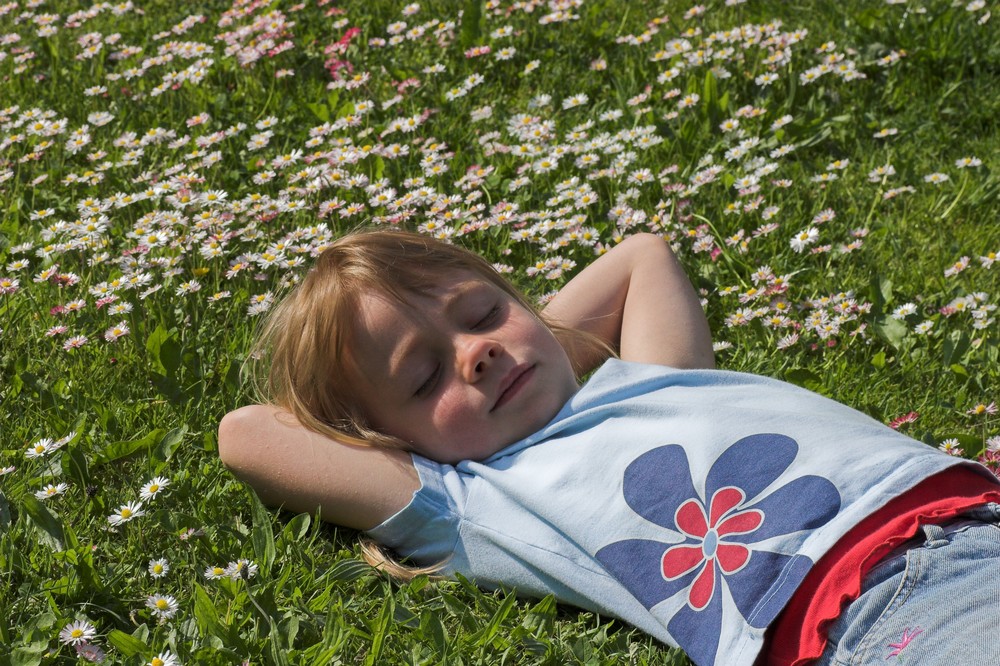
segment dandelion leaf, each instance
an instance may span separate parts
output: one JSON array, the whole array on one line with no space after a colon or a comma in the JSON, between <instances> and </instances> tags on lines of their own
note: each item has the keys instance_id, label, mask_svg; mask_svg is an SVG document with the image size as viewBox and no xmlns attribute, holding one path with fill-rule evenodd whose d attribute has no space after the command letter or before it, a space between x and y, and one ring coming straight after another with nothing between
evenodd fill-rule
<instances>
[{"instance_id":1,"label":"dandelion leaf","mask_svg":"<svg viewBox=\"0 0 1000 666\"><path fill-rule=\"evenodd\" d=\"M899 350L908 331L905 323L891 317L881 317L876 320L874 328L878 335L895 349Z\"/></svg>"},{"instance_id":2,"label":"dandelion leaf","mask_svg":"<svg viewBox=\"0 0 1000 666\"><path fill-rule=\"evenodd\" d=\"M127 657L133 657L147 652L149 648L145 642L134 636L119 630L111 630L107 636L108 643L114 647Z\"/></svg>"},{"instance_id":3,"label":"dandelion leaf","mask_svg":"<svg viewBox=\"0 0 1000 666\"><path fill-rule=\"evenodd\" d=\"M149 449L160 440L164 433L163 429L155 429L143 437L135 440L118 441L108 445L98 452L95 459L98 464L104 464L124 458L140 451Z\"/></svg>"},{"instance_id":4,"label":"dandelion leaf","mask_svg":"<svg viewBox=\"0 0 1000 666\"><path fill-rule=\"evenodd\" d=\"M255 554L263 571L267 572L274 561L276 554L271 515L254 493L250 492L253 523L253 528L251 532L251 540Z\"/></svg>"},{"instance_id":5,"label":"dandelion leaf","mask_svg":"<svg viewBox=\"0 0 1000 666\"><path fill-rule=\"evenodd\" d=\"M466 0L464 3L464 10L462 16L460 38L461 45L465 50L475 45L479 42L482 30L482 4L481 0Z\"/></svg>"},{"instance_id":6,"label":"dandelion leaf","mask_svg":"<svg viewBox=\"0 0 1000 666\"><path fill-rule=\"evenodd\" d=\"M174 377L181 364L181 350L176 331L169 332L160 324L148 337L146 343L146 349L149 355L149 361L155 373L163 376Z\"/></svg>"},{"instance_id":7,"label":"dandelion leaf","mask_svg":"<svg viewBox=\"0 0 1000 666\"><path fill-rule=\"evenodd\" d=\"M56 551L64 550L65 538L62 522L52 514L48 510L39 500L30 495L25 495L21 500L23 509L36 528L41 542Z\"/></svg>"},{"instance_id":8,"label":"dandelion leaf","mask_svg":"<svg viewBox=\"0 0 1000 666\"><path fill-rule=\"evenodd\" d=\"M160 462L165 462L170 459L173 454L181 443L188 429L186 424L168 431L160 440L153 451L153 455L154 459Z\"/></svg>"}]
</instances>

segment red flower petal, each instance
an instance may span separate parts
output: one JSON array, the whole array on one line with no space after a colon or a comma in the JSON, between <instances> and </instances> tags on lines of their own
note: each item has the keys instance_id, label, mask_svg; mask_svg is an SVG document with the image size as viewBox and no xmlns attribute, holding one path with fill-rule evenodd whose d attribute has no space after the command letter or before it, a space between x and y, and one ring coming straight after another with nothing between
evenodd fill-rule
<instances>
[{"instance_id":1,"label":"red flower petal","mask_svg":"<svg viewBox=\"0 0 1000 666\"><path fill-rule=\"evenodd\" d=\"M763 522L764 516L760 510L752 509L737 513L726 518L721 524L717 526L716 530L720 537L729 534L744 534L754 531L759 528Z\"/></svg>"},{"instance_id":2,"label":"red flower petal","mask_svg":"<svg viewBox=\"0 0 1000 666\"><path fill-rule=\"evenodd\" d=\"M734 573L743 567L749 559L751 553L750 549L741 544L736 544L720 543L716 552L716 556L719 566L723 573L728 574Z\"/></svg>"},{"instance_id":3,"label":"red flower petal","mask_svg":"<svg viewBox=\"0 0 1000 666\"><path fill-rule=\"evenodd\" d=\"M710 515L709 524L715 526L721 517L738 505L744 500L745 496L742 490L734 487L728 487L718 490L713 496L710 503Z\"/></svg>"},{"instance_id":4,"label":"red flower petal","mask_svg":"<svg viewBox=\"0 0 1000 666\"><path fill-rule=\"evenodd\" d=\"M694 499L690 499L680 506L676 512L675 521L680 531L690 536L702 538L707 534L708 526L703 508L698 500Z\"/></svg>"},{"instance_id":5,"label":"red flower petal","mask_svg":"<svg viewBox=\"0 0 1000 666\"><path fill-rule=\"evenodd\" d=\"M714 560L710 559L705 562L705 566L699 574L689 590L688 598L689 604L693 610L699 611L704 609L710 602L714 593L715 581L716 577Z\"/></svg>"},{"instance_id":6,"label":"red flower petal","mask_svg":"<svg viewBox=\"0 0 1000 666\"><path fill-rule=\"evenodd\" d=\"M701 546L681 545L676 545L664 552L661 561L661 571L664 578L668 580L674 579L688 573L697 567L704 559L704 554Z\"/></svg>"}]
</instances>

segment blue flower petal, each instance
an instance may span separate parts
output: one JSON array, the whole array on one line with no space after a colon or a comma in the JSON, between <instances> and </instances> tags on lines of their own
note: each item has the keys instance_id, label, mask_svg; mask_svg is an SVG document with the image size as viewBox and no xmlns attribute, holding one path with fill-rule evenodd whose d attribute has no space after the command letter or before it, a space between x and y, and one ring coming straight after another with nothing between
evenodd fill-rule
<instances>
[{"instance_id":1,"label":"blue flower petal","mask_svg":"<svg viewBox=\"0 0 1000 666\"><path fill-rule=\"evenodd\" d=\"M651 522L673 530L677 529L674 520L675 514L680 505L692 498L698 497L691 480L690 468L684 449L678 445L668 445L654 449L643 454L630 463L624 474L624 497L629 506L640 515Z\"/></svg>"},{"instance_id":2,"label":"blue flower petal","mask_svg":"<svg viewBox=\"0 0 1000 666\"><path fill-rule=\"evenodd\" d=\"M745 437L737 441L728 448L716 459L706 478L706 498L711 498L718 489L729 486L741 488L745 493L747 500L751 500L781 475L793 461L798 451L798 444L789 437L778 434L765 433Z\"/></svg>"},{"instance_id":3,"label":"blue flower petal","mask_svg":"<svg viewBox=\"0 0 1000 666\"><path fill-rule=\"evenodd\" d=\"M813 562L810 558L800 555L791 556L767 551L753 551L747 566L738 572L724 577L731 595L740 612L751 626L761 628L767 627L785 606L803 579L813 566Z\"/></svg>"},{"instance_id":4,"label":"blue flower petal","mask_svg":"<svg viewBox=\"0 0 1000 666\"><path fill-rule=\"evenodd\" d=\"M596 553L596 557L615 579L621 582L637 600L648 609L689 586L702 567L697 567L690 573L672 581L664 580L661 567L662 556L669 546L661 542L641 539L630 539L609 544Z\"/></svg>"},{"instance_id":5,"label":"blue flower petal","mask_svg":"<svg viewBox=\"0 0 1000 666\"><path fill-rule=\"evenodd\" d=\"M793 480L773 492L759 502L744 508L753 508L763 511L765 516L762 524L756 531L745 534L726 535L725 540L730 542L749 543L759 542L769 538L819 526L827 523L840 510L841 498L835 486L827 479L816 476L804 476Z\"/></svg>"},{"instance_id":6,"label":"blue flower petal","mask_svg":"<svg viewBox=\"0 0 1000 666\"><path fill-rule=\"evenodd\" d=\"M707 607L700 611L695 611L685 604L672 618L668 624L668 630L680 646L687 654L690 660L699 665L715 664L722 623L722 592L717 579L715 594Z\"/></svg>"}]
</instances>

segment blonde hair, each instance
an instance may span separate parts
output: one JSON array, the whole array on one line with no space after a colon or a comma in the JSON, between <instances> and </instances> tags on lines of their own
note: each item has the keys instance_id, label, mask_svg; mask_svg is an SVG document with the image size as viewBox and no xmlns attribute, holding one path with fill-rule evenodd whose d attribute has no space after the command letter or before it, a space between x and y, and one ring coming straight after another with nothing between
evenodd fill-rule
<instances>
[{"instance_id":1,"label":"blonde hair","mask_svg":"<svg viewBox=\"0 0 1000 666\"><path fill-rule=\"evenodd\" d=\"M379 295L404 304L412 297L439 285L442 278L460 271L471 273L501 289L547 324L572 359L585 357L578 350L608 354L608 347L594 336L546 322L524 296L481 257L465 249L423 235L400 231L376 230L350 233L334 242L320 254L311 271L273 311L266 322L251 355L259 364L255 379L260 396L292 413L304 427L350 445L377 446L406 449L406 443L371 428L346 378L351 376L349 351L360 298L364 295ZM413 568L400 565L371 541L361 545L366 561L394 576L407 579L422 573L431 573L441 567Z\"/></svg>"}]
</instances>

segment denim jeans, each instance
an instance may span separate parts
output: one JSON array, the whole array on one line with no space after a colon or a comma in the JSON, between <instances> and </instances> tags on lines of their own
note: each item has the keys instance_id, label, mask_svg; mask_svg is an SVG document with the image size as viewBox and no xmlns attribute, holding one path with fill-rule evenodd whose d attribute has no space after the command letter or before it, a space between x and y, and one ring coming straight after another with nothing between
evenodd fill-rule
<instances>
[{"instance_id":1,"label":"denim jeans","mask_svg":"<svg viewBox=\"0 0 1000 666\"><path fill-rule=\"evenodd\" d=\"M908 542L877 565L864 579L861 594L832 625L828 635L830 642L818 663L823 665L858 666L873 664L936 666L1000 666L1000 504L990 504L973 510L943 525L925 525L919 539Z\"/></svg>"}]
</instances>

